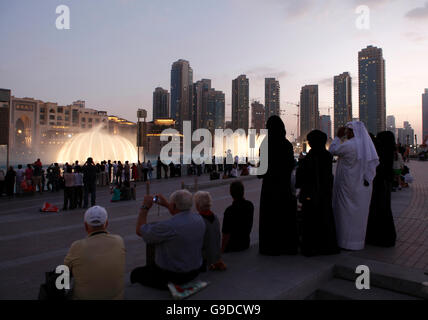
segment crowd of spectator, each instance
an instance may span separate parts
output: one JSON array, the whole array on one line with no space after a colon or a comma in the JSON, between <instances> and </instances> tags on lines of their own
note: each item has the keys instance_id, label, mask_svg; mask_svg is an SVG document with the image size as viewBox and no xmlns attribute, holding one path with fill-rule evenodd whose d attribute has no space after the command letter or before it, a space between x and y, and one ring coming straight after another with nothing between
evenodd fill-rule
<instances>
[{"instance_id":1,"label":"crowd of spectator","mask_svg":"<svg viewBox=\"0 0 428 320\"><path fill-rule=\"evenodd\" d=\"M186 175L196 175L209 174L211 180L232 178L249 175L249 163L241 163L238 157L232 158L224 157L223 164L216 164L214 156L211 164L203 163L198 165L193 162L185 166L173 163L165 164L159 159L154 167L150 160L134 163L107 160L95 163L91 159L91 166L85 173L78 160L69 164L68 162L60 166L58 163L53 163L44 168L40 159L23 168L23 164L18 165L16 170L11 166L6 170L0 169L0 197L4 194L10 198L15 196L32 195L36 193L64 191L64 208L79 208L80 193L84 196L84 190L93 195L93 204L95 204L96 186L109 186L113 189L122 190L122 196L117 194L112 197L112 201L132 199L132 194L128 196L128 191L133 188L129 182L145 182L153 180L153 173L156 169L156 179L163 179L181 177L184 170ZM83 180L87 180L87 188L83 188L85 184ZM71 175L78 176L72 179ZM225 162L231 161L230 165Z\"/></svg>"}]
</instances>

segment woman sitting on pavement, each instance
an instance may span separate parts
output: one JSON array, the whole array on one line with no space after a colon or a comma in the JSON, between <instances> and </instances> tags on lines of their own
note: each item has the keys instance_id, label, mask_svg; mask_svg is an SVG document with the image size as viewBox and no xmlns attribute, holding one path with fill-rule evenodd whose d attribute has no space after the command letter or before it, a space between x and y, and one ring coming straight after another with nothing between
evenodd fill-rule
<instances>
[{"instance_id":1,"label":"woman sitting on pavement","mask_svg":"<svg viewBox=\"0 0 428 320\"><path fill-rule=\"evenodd\" d=\"M225 270L226 266L221 259L221 241L220 224L216 215L211 211L212 199L209 192L203 191L199 191L194 196L194 201L196 209L203 219L206 225L203 247L202 249L203 263L201 270L206 271L207 267L211 270Z\"/></svg>"},{"instance_id":2,"label":"woman sitting on pavement","mask_svg":"<svg viewBox=\"0 0 428 320\"><path fill-rule=\"evenodd\" d=\"M251 201L246 200L244 197L245 188L241 181L235 181L230 184L230 194L234 202L225 210L224 214L222 230L222 252L236 252L246 250L250 247L250 236L253 224L254 206Z\"/></svg>"},{"instance_id":3,"label":"woman sitting on pavement","mask_svg":"<svg viewBox=\"0 0 428 320\"><path fill-rule=\"evenodd\" d=\"M247 176L249 175L249 171L248 164L244 164L242 168L241 175L242 176Z\"/></svg>"},{"instance_id":4,"label":"woman sitting on pavement","mask_svg":"<svg viewBox=\"0 0 428 320\"><path fill-rule=\"evenodd\" d=\"M111 202L116 202L121 200L121 192L120 187L118 183L116 183L114 188L111 191L112 197Z\"/></svg>"},{"instance_id":5,"label":"woman sitting on pavement","mask_svg":"<svg viewBox=\"0 0 428 320\"><path fill-rule=\"evenodd\" d=\"M234 164L229 177L232 178L237 178L238 176L238 171L237 164Z\"/></svg>"},{"instance_id":6,"label":"woman sitting on pavement","mask_svg":"<svg viewBox=\"0 0 428 320\"><path fill-rule=\"evenodd\" d=\"M126 180L125 180L122 187L120 191L121 192L120 199L122 201L132 200L131 199L131 191L130 182Z\"/></svg>"}]
</instances>

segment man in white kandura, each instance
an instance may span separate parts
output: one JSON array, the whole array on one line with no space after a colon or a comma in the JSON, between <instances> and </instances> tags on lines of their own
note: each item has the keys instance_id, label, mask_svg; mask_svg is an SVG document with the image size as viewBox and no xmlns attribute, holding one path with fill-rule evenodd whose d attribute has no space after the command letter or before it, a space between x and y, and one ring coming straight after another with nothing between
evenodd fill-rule
<instances>
[{"instance_id":1,"label":"man in white kandura","mask_svg":"<svg viewBox=\"0 0 428 320\"><path fill-rule=\"evenodd\" d=\"M335 218L338 244L342 249L351 250L360 250L364 248L369 209L373 187L372 183L376 173L376 168L379 163L379 159L373 143L363 123L359 121L354 121L349 123L344 127L339 128L337 136L333 141L330 147L330 151L333 155L337 155L338 159L333 191L333 210Z\"/></svg>"}]
</instances>

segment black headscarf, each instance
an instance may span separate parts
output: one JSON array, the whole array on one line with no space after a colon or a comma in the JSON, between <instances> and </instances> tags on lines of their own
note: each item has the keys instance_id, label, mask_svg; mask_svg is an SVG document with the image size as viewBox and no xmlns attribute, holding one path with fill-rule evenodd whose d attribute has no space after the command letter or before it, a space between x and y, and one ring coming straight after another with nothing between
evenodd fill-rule
<instances>
[{"instance_id":1,"label":"black headscarf","mask_svg":"<svg viewBox=\"0 0 428 320\"><path fill-rule=\"evenodd\" d=\"M376 138L377 142L376 146L377 152L379 156L380 166L379 166L382 170L384 175L388 178L392 178L392 170L394 158L394 154L396 147L395 141L395 137L393 133L389 131L385 131L378 133Z\"/></svg>"},{"instance_id":2,"label":"black headscarf","mask_svg":"<svg viewBox=\"0 0 428 320\"><path fill-rule=\"evenodd\" d=\"M272 139L278 140L279 139L285 139L286 132L285 127L285 126L282 120L279 116L274 115L269 118L267 122L266 127L268 130L268 134L269 140Z\"/></svg>"},{"instance_id":3,"label":"black headscarf","mask_svg":"<svg viewBox=\"0 0 428 320\"><path fill-rule=\"evenodd\" d=\"M325 150L325 146L327 141L327 135L323 132L319 130L313 130L307 135L307 139L312 151L312 149L317 151L320 150Z\"/></svg>"}]
</instances>

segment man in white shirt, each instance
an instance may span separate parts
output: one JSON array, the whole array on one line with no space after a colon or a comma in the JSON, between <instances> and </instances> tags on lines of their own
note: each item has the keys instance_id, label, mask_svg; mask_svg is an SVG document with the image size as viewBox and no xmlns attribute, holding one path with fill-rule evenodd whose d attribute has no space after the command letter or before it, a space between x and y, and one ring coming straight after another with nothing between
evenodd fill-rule
<instances>
[{"instance_id":1,"label":"man in white shirt","mask_svg":"<svg viewBox=\"0 0 428 320\"><path fill-rule=\"evenodd\" d=\"M18 194L22 194L22 190L21 185L22 182L25 178L25 171L22 166L21 164L17 166L19 167L18 168L16 172L16 193Z\"/></svg>"},{"instance_id":2,"label":"man in white shirt","mask_svg":"<svg viewBox=\"0 0 428 320\"><path fill-rule=\"evenodd\" d=\"M117 181L117 168L118 166L116 161L114 161L113 164L113 180L115 184Z\"/></svg>"},{"instance_id":3,"label":"man in white shirt","mask_svg":"<svg viewBox=\"0 0 428 320\"><path fill-rule=\"evenodd\" d=\"M75 199L75 208L82 208L83 196L83 185L84 187L83 180L83 175L82 170L80 166L76 166L74 170L74 180L75 196L74 201Z\"/></svg>"}]
</instances>

